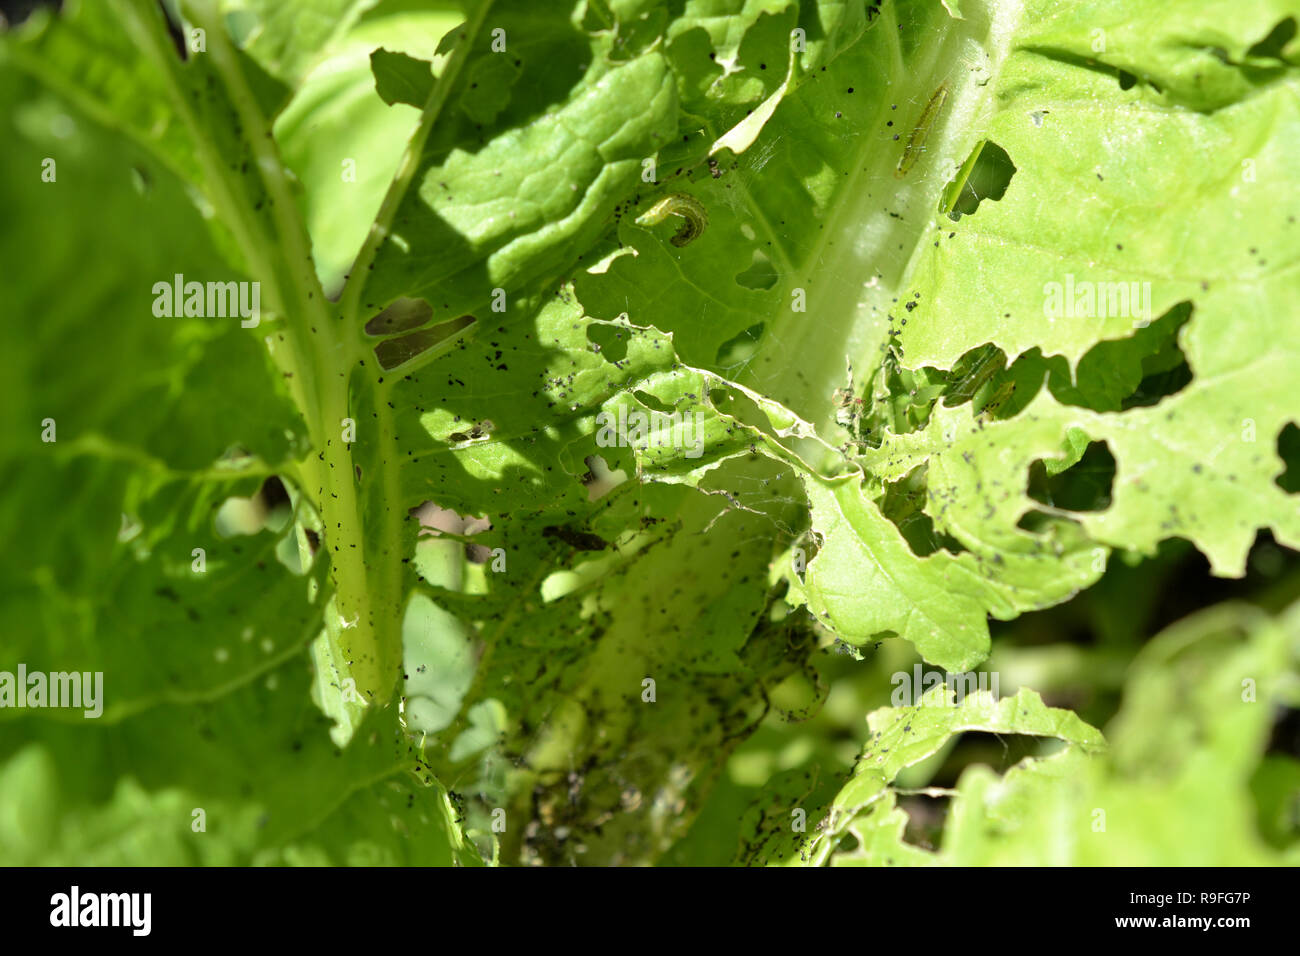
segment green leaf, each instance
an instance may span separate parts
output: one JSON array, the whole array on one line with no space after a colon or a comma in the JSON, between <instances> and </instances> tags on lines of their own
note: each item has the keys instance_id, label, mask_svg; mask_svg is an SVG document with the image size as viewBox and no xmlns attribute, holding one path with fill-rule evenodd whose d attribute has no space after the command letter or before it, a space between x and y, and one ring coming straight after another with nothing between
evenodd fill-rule
<instances>
[{"instance_id":1,"label":"green leaf","mask_svg":"<svg viewBox=\"0 0 1300 956\"><path fill-rule=\"evenodd\" d=\"M435 40L460 22L458 12L433 9L394 9L387 3L371 11L349 31L335 40L327 57L303 79L290 103L277 118L273 133L286 162L303 186L298 198L312 241L312 256L326 291L339 290L378 210L419 118L411 110L391 109L378 95L370 62L371 51L379 47L420 60L434 59Z\"/></svg>"},{"instance_id":2,"label":"green leaf","mask_svg":"<svg viewBox=\"0 0 1300 956\"><path fill-rule=\"evenodd\" d=\"M384 802L352 796L412 776L417 766L391 710L369 714L348 748L330 741L329 719L311 704L305 650L321 630L327 597L326 562L299 548L303 525L313 525L300 470L312 439L294 400L302 393L288 355L267 350L286 325L268 292L257 329L241 328L241 315L162 315L158 291L183 273L187 281L278 282L280 276L233 271L215 247L190 191L158 148L84 98L67 98L47 83L7 69L0 77L7 148L2 159L6 208L20 228L4 232L4 254L25 266L10 290L17 320L4 326L5 438L0 447L0 473L13 493L0 511L0 526L27 547L7 551L1 616L5 627L6 705L0 712L0 772L6 781L4 858L23 864L245 864L311 839L334 855L341 835L314 834L347 802L346 834L367 815L374 842L383 837ZM78 674L85 692L78 708L15 708L11 669ZM427 812L409 849L414 860L475 859L451 817ZM33 246L32 230L47 222L74 223ZM35 35L53 41L72 34L68 20ZM9 54L33 40L4 38ZM139 230L128 244L120 236L123 222ZM128 81L108 77L105 90L124 90ZM336 859L371 859L338 849ZM237 166L223 186L243 181Z\"/></svg>"},{"instance_id":3,"label":"green leaf","mask_svg":"<svg viewBox=\"0 0 1300 956\"><path fill-rule=\"evenodd\" d=\"M824 824L800 848L810 863L947 863L966 866L1007 865L1257 865L1282 862L1282 855L1264 841L1292 847L1300 836L1293 824L1270 818L1258 829L1250 787L1262 785L1256 771L1278 765L1264 758L1277 705L1294 701L1300 675L1298 605L1276 620L1224 604L1173 626L1144 647L1131 672L1120 713L1106 730L1112 746L1103 749L1101 736L1069 712L1044 708L1036 695L1026 690L996 703L985 692L967 697L954 707L944 686L926 693L920 706L886 708L869 715L872 734L847 783L827 806ZM970 730L1054 736L1066 741L1066 748L1052 755L1025 758L1001 776L981 764L966 768L954 791L932 793L951 799L940 852L926 855L903 838L907 819L896 804L898 772L935 753L952 734ZM1277 808L1276 796L1261 807Z\"/></svg>"},{"instance_id":4,"label":"green leaf","mask_svg":"<svg viewBox=\"0 0 1300 956\"><path fill-rule=\"evenodd\" d=\"M111 725L75 726L33 721L19 733L11 720L0 728L6 810L0 836L0 852L17 865L244 865L263 863L367 865L473 863L478 855L459 835L458 822L445 793L431 778L410 776L416 767L391 712L367 723L356 740L341 752L328 740L325 717L305 703L308 678L299 660L210 704L170 706Z\"/></svg>"},{"instance_id":5,"label":"green leaf","mask_svg":"<svg viewBox=\"0 0 1300 956\"><path fill-rule=\"evenodd\" d=\"M7 323L2 334L6 380L25 386L4 403L6 424L0 469L13 492L0 513L0 527L28 547L5 553L4 659L42 670L104 671L113 676L104 706L107 720L162 700L202 697L252 677L301 648L318 626L319 613L307 600L307 580L275 557L279 535L269 530L241 538L220 531L215 520L225 499L250 495L305 445L304 427L254 331L240 328L240 319L155 316L156 281L170 286L177 271L193 279L233 278L206 241L206 230L174 178L121 138L68 118L56 101L39 95L30 99L24 128L10 129L4 175L34 181L58 123L71 124L71 149L58 149L58 180L18 192L10 206L18 222L80 221L79 229L58 232L35 258L21 233L6 232L4 255L29 264L13 290L13 307L28 321ZM119 246L115 223L141 224L137 240L108 260L101 252ZM142 192L132 186L132 170L144 170L149 185ZM66 263L84 263L76 283L67 282ZM7 98L31 87L8 78ZM261 595L255 613L245 609L250 590ZM159 640L178 631L190 640Z\"/></svg>"},{"instance_id":6,"label":"green leaf","mask_svg":"<svg viewBox=\"0 0 1300 956\"><path fill-rule=\"evenodd\" d=\"M1289 4L1265 1L1244 12L1212 0L1170 13L1150 4L799 0L482 0L472 3L336 0L69 3L0 37L1 168L13 319L0 334L0 475L4 482L0 657L36 671L105 678L96 702L0 710L0 851L23 862L359 864L640 863L1271 862L1295 859L1291 763L1273 717L1294 701L1294 620L1224 605L1144 645L1152 620L1205 595L1165 594L1193 546L1222 577L1254 572L1236 588L1272 610L1294 599L1296 326L1297 45ZM921 659L959 673L991 655L1070 712L1028 691L880 710L891 675ZM157 307L177 279L257 284L258 326ZM974 733L1027 735L1030 757L1002 773L980 765ZM1098 733L1139 645L1108 754ZM868 711L872 736L846 784L844 773Z\"/></svg>"},{"instance_id":7,"label":"green leaf","mask_svg":"<svg viewBox=\"0 0 1300 956\"><path fill-rule=\"evenodd\" d=\"M371 68L374 73L376 89L380 97L389 105L400 102L422 109L427 101L434 84L434 78L428 63L400 53L391 52L381 48L370 53Z\"/></svg>"},{"instance_id":8,"label":"green leaf","mask_svg":"<svg viewBox=\"0 0 1300 956\"><path fill-rule=\"evenodd\" d=\"M1140 358L1146 331L1133 329L1173 309L1192 312L1177 338L1190 370L1191 384L1155 405L1109 416L1081 416L1043 401L1032 406L1031 432L1052 418L1061 437L1074 427L1108 443L1118 465L1112 506L1079 519L1094 541L1151 553L1160 540L1177 535L1195 541L1219 574L1238 576L1257 528L1266 527L1291 546L1300 541L1295 509L1274 482L1279 463L1268 447L1293 413L1293 370L1300 343L1286 307L1298 290L1293 264L1300 253L1300 213L1291 190L1279 197L1267 184L1283 177L1300 130L1294 65L1281 61L1255 68L1244 53L1286 15L1286 4L1261 4L1246 17L1225 19L1226 6L1208 3L1177 25L1131 5L1103 4L1070 15L1032 8L989 92L971 93L970 110L982 110L975 130L950 124L930 148L960 159L973 145L975 132L1000 144L1017 169L1005 196L955 223L935 224L936 241L920 248L903 295L917 304L897 338L909 364L948 367L968 348L992 341L1011 357L1035 348L1075 364L1100 341L1132 341L1124 361ZM1177 205L1193 221L1226 225L1183 234L1148 213ZM1192 169L1156 158L1196 150L1214 158L1207 167ZM1085 192L1100 211L1081 227L1073 197ZM1240 302L1252 301L1258 317L1249 336L1239 334ZM1092 30L1105 38L1103 51L1087 47ZM953 112L961 113L967 92L954 92ZM931 439L938 448L938 431L952 423L931 422ZM1226 224L1251 221L1249 238ZM1015 467L1027 467L1036 451L1024 450ZM1143 81L1125 89L1119 70ZM1124 309L1120 291L1137 292Z\"/></svg>"},{"instance_id":9,"label":"green leaf","mask_svg":"<svg viewBox=\"0 0 1300 956\"><path fill-rule=\"evenodd\" d=\"M591 47L576 50L565 26L539 24L521 4L504 3L493 6L493 30L505 31L506 48L498 53L486 29L464 30L463 49L469 65L456 77L446 96L456 99L493 58L514 57L522 69L509 108L500 112L494 125L473 133L453 118L438 127L419 157L412 188L403 198L365 288L367 301L381 307L400 295L420 295L446 317L487 309L497 287L513 296L527 283L559 274L597 239L641 170L641 161L670 137L674 93L663 55L651 50L625 63L609 64L598 54L609 39L593 38ZM540 78L547 66L576 55L591 61L584 76L574 75L571 68ZM511 52L509 37L529 36L529 50L523 53ZM525 126L513 126L518 114L527 109L534 120Z\"/></svg>"},{"instance_id":10,"label":"green leaf","mask_svg":"<svg viewBox=\"0 0 1300 956\"><path fill-rule=\"evenodd\" d=\"M268 72L295 88L311 70L314 64L333 51L358 21L380 4L379 0L233 0L218 0L226 24L245 52ZM453 5L449 2L438 5L449 8Z\"/></svg>"}]
</instances>

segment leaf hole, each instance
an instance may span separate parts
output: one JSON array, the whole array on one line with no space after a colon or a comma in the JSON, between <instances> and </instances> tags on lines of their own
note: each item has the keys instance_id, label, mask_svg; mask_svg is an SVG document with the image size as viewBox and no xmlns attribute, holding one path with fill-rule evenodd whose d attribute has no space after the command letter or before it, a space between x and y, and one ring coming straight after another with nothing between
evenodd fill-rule
<instances>
[{"instance_id":1,"label":"leaf hole","mask_svg":"<svg viewBox=\"0 0 1300 956\"><path fill-rule=\"evenodd\" d=\"M835 847L835 853L851 854L860 849L861 843L857 836L851 831L847 831L838 838Z\"/></svg>"},{"instance_id":2,"label":"leaf hole","mask_svg":"<svg viewBox=\"0 0 1300 956\"><path fill-rule=\"evenodd\" d=\"M1067 747L1067 742L1058 737L1016 733L1005 734L986 731L968 731L961 734L932 779L932 786L947 788L957 787L963 769L972 764L983 764L1003 775L1016 765L1027 759L1041 759L1060 752Z\"/></svg>"},{"instance_id":3,"label":"leaf hole","mask_svg":"<svg viewBox=\"0 0 1300 956\"><path fill-rule=\"evenodd\" d=\"M735 276L735 281L744 288L763 291L771 288L777 283L779 276L771 259L760 250L755 248L750 266Z\"/></svg>"},{"instance_id":4,"label":"leaf hole","mask_svg":"<svg viewBox=\"0 0 1300 956\"><path fill-rule=\"evenodd\" d=\"M627 480L627 472L621 469L612 469L601 455L590 455L583 460L587 470L581 478L581 483L586 487L589 501L595 501L603 497Z\"/></svg>"},{"instance_id":5,"label":"leaf hole","mask_svg":"<svg viewBox=\"0 0 1300 956\"><path fill-rule=\"evenodd\" d=\"M1281 489L1289 494L1300 494L1300 429L1295 422L1288 422L1279 432L1277 438L1277 452L1285 467L1283 471L1275 478L1275 482Z\"/></svg>"},{"instance_id":6,"label":"leaf hole","mask_svg":"<svg viewBox=\"0 0 1300 956\"><path fill-rule=\"evenodd\" d=\"M949 382L944 392L943 405L947 407L956 407L973 400L981 391L985 391L1006 368L1006 354L990 342L968 351L960 357L951 370Z\"/></svg>"},{"instance_id":7,"label":"leaf hole","mask_svg":"<svg viewBox=\"0 0 1300 956\"><path fill-rule=\"evenodd\" d=\"M716 365L723 369L731 369L742 365L751 359L756 352L766 324L761 322L744 330L721 344L716 355Z\"/></svg>"},{"instance_id":8,"label":"leaf hole","mask_svg":"<svg viewBox=\"0 0 1300 956\"><path fill-rule=\"evenodd\" d=\"M1192 303L1182 302L1172 308L1157 320L1124 338L1099 342L1080 359L1072 379L1066 361L1058 356L1049 359L1050 376L1047 384L1054 398L1063 404L1100 411L1120 411L1135 407L1152 406L1184 389L1192 380L1193 374L1178 341L1179 332L1192 316Z\"/></svg>"},{"instance_id":9,"label":"leaf hole","mask_svg":"<svg viewBox=\"0 0 1300 956\"><path fill-rule=\"evenodd\" d=\"M923 510L928 502L927 475L928 463L922 463L898 481L885 484L885 492L879 504L882 513L896 526L913 553L919 557L931 555L941 549L956 555L966 550L955 538L935 530L932 518Z\"/></svg>"},{"instance_id":10,"label":"leaf hole","mask_svg":"<svg viewBox=\"0 0 1300 956\"><path fill-rule=\"evenodd\" d=\"M374 348L375 356L383 370L390 371L431 350L437 349L444 351L462 339L462 333L476 324L476 318L471 315L465 315L416 332L382 342Z\"/></svg>"},{"instance_id":11,"label":"leaf hole","mask_svg":"<svg viewBox=\"0 0 1300 956\"><path fill-rule=\"evenodd\" d=\"M1276 59L1285 61L1284 50L1297 35L1297 22L1295 18L1288 16L1277 23L1266 37L1255 44L1247 50L1247 57Z\"/></svg>"},{"instance_id":12,"label":"leaf hole","mask_svg":"<svg viewBox=\"0 0 1300 956\"><path fill-rule=\"evenodd\" d=\"M447 536L463 540L493 528L490 518L461 514L450 508L442 507L432 500L428 500L407 512L419 522L418 537L423 539ZM484 564L491 555L491 549L468 541L464 541L466 559L474 563Z\"/></svg>"},{"instance_id":13,"label":"leaf hole","mask_svg":"<svg viewBox=\"0 0 1300 956\"><path fill-rule=\"evenodd\" d=\"M928 851L935 851L941 841L951 802L951 795L937 792L901 794L897 797L897 805L908 816L902 839L907 843Z\"/></svg>"},{"instance_id":14,"label":"leaf hole","mask_svg":"<svg viewBox=\"0 0 1300 956\"><path fill-rule=\"evenodd\" d=\"M1029 470L1028 495L1034 500L1054 508L1078 512L1096 512L1105 510L1111 504L1116 466L1114 457L1105 441L1095 441L1089 443L1076 462L1062 469L1062 459L1039 459L1032 463Z\"/></svg>"},{"instance_id":15,"label":"leaf hole","mask_svg":"<svg viewBox=\"0 0 1300 956\"><path fill-rule=\"evenodd\" d=\"M256 535L267 529L279 531L285 527L291 515L291 498L283 482L278 476L269 476L255 493L247 497L231 496L221 503L214 517L214 527L218 537L225 538Z\"/></svg>"},{"instance_id":16,"label":"leaf hole","mask_svg":"<svg viewBox=\"0 0 1300 956\"><path fill-rule=\"evenodd\" d=\"M1078 527L1078 522L1073 519L1065 518L1037 509L1031 509L1024 514L1016 524L1017 528L1035 535L1045 535L1061 524L1071 524Z\"/></svg>"},{"instance_id":17,"label":"leaf hole","mask_svg":"<svg viewBox=\"0 0 1300 956\"><path fill-rule=\"evenodd\" d=\"M1002 199L1017 169L1006 151L994 141L984 141L974 155L974 161L968 160L965 167L966 175L954 197L951 188L945 192L941 211L946 211L950 219L955 221L966 215L974 215L982 201L998 201Z\"/></svg>"},{"instance_id":18,"label":"leaf hole","mask_svg":"<svg viewBox=\"0 0 1300 956\"><path fill-rule=\"evenodd\" d=\"M1162 343L1157 351L1143 357L1142 362L1143 377L1135 391L1122 401L1121 411L1136 407L1154 406L1161 401L1182 391L1193 381L1193 374L1186 357L1177 341L1176 331L1191 313L1188 305L1186 312L1175 326L1175 332Z\"/></svg>"},{"instance_id":19,"label":"leaf hole","mask_svg":"<svg viewBox=\"0 0 1300 956\"><path fill-rule=\"evenodd\" d=\"M619 363L625 360L632 331L629 327L618 324L597 321L593 321L588 324L586 331L588 341L592 344L593 350L599 352L604 359L611 363Z\"/></svg>"},{"instance_id":20,"label":"leaf hole","mask_svg":"<svg viewBox=\"0 0 1300 956\"><path fill-rule=\"evenodd\" d=\"M672 414L675 410L672 406L666 403L654 395L640 389L636 389L632 393L635 398L651 410L666 414Z\"/></svg>"},{"instance_id":21,"label":"leaf hole","mask_svg":"<svg viewBox=\"0 0 1300 956\"><path fill-rule=\"evenodd\" d=\"M366 334L376 337L394 335L421 327L431 319L433 312L432 306L428 301L418 298L399 298L366 322L365 329Z\"/></svg>"}]
</instances>

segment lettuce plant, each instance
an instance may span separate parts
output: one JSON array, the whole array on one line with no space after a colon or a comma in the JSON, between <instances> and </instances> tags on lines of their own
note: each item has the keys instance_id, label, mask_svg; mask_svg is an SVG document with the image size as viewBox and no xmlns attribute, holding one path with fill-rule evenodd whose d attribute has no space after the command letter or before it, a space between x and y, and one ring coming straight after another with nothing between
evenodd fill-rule
<instances>
[{"instance_id":1,"label":"lettuce plant","mask_svg":"<svg viewBox=\"0 0 1300 956\"><path fill-rule=\"evenodd\" d=\"M1300 440L1300 43L1294 2L970 0L66 0L0 36L6 289L0 670L0 856L19 863L810 864L1294 862L1300 841L1300 747L1276 743L1299 694ZM1216 604L1150 639L1150 596L1178 546L1235 580L1263 553L1272 584L1246 603ZM1092 640L1025 640L1030 625L1062 603L1091 620ZM908 675L970 676L981 667L1006 693L919 687L891 700ZM971 732L1024 739L1013 767L962 755ZM65 705L70 674L102 682L97 715ZM945 807L925 836L925 799Z\"/></svg>"}]
</instances>

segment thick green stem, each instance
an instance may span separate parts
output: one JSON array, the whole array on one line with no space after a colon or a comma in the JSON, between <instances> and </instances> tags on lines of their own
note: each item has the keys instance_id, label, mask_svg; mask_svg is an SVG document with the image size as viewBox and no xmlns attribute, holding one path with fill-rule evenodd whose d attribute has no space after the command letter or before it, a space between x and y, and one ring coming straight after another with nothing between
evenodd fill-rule
<instances>
[{"instance_id":1,"label":"thick green stem","mask_svg":"<svg viewBox=\"0 0 1300 956\"><path fill-rule=\"evenodd\" d=\"M256 169L270 199L270 223L254 215L243 200L243 185L205 137L200 122L182 95L175 104L192 135L214 204L233 231L255 276L270 287L270 299L284 319L283 341L272 352L289 376L289 388L308 426L314 450L298 469L322 519L335 607L342 618L343 647L359 692L371 701L387 702L394 687L400 653L400 602L391 583L400 580L400 553L381 543L389 535L367 536L352 446L345 438L345 419L352 417L352 374L365 350L357 324L332 315L315 271L309 237L271 133L271 117L263 116L214 4L206 0L190 6L196 21L207 33L209 55L246 133ZM133 1L126 5L139 43L164 69L180 79L181 65L171 52L160 18ZM367 541L380 543L367 551Z\"/></svg>"}]
</instances>

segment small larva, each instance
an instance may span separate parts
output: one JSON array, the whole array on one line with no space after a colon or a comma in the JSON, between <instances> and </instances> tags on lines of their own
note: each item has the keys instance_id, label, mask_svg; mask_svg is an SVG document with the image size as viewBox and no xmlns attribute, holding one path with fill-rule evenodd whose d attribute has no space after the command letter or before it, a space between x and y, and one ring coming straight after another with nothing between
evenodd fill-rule
<instances>
[{"instance_id":1,"label":"small larva","mask_svg":"<svg viewBox=\"0 0 1300 956\"><path fill-rule=\"evenodd\" d=\"M918 122L909 139L897 166L895 174L897 178L903 178L920 157L931 128L948 95L948 87L943 83L933 94L923 111Z\"/></svg>"},{"instance_id":2,"label":"small larva","mask_svg":"<svg viewBox=\"0 0 1300 956\"><path fill-rule=\"evenodd\" d=\"M636 225L651 227L661 222L670 215L678 216L683 220L683 224L670 240L674 246L681 247L686 245L702 234L708 224L708 216L705 207L695 197L682 193L673 193L660 200L635 220Z\"/></svg>"}]
</instances>

